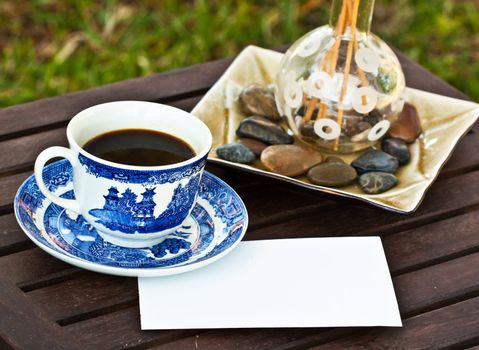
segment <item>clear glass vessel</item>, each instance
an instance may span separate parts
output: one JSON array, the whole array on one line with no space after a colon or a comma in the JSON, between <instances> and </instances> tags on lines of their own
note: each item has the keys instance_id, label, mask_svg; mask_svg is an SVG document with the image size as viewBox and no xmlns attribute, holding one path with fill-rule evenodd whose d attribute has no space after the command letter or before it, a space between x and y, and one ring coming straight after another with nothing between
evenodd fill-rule
<instances>
[{"instance_id":1,"label":"clear glass vessel","mask_svg":"<svg viewBox=\"0 0 479 350\"><path fill-rule=\"evenodd\" d=\"M405 86L405 79L399 62L396 56L386 43L369 31L375 0L333 0L329 24L318 28L306 34L292 45L282 60L276 83L276 100L279 112L287 118L289 126L300 140L320 148L341 153L349 153L369 147L383 137L404 106L402 96Z\"/></svg>"}]
</instances>

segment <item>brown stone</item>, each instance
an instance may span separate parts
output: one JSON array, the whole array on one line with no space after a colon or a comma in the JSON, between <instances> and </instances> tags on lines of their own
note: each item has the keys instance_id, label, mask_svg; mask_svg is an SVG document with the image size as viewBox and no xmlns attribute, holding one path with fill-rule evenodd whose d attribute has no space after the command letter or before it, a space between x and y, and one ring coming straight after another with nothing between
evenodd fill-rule
<instances>
[{"instance_id":1,"label":"brown stone","mask_svg":"<svg viewBox=\"0 0 479 350\"><path fill-rule=\"evenodd\" d=\"M304 136L307 137L315 139L318 139L319 137L314 130L314 123L310 121L311 122L309 122L305 124L304 123L298 128L300 133Z\"/></svg>"},{"instance_id":2,"label":"brown stone","mask_svg":"<svg viewBox=\"0 0 479 350\"><path fill-rule=\"evenodd\" d=\"M392 137L401 139L408 143L412 143L418 138L422 131L420 121L417 110L412 104L406 103L396 122L392 125L389 131L389 135Z\"/></svg>"},{"instance_id":3,"label":"brown stone","mask_svg":"<svg viewBox=\"0 0 479 350\"><path fill-rule=\"evenodd\" d=\"M263 116L273 121L279 121L281 118L276 107L276 104L273 89L268 87L254 84L243 89L239 96L239 101L241 110L246 116L255 115Z\"/></svg>"},{"instance_id":4,"label":"brown stone","mask_svg":"<svg viewBox=\"0 0 479 350\"><path fill-rule=\"evenodd\" d=\"M325 161L325 162L332 163L345 163L343 159L339 157L335 156L328 156Z\"/></svg>"},{"instance_id":5,"label":"brown stone","mask_svg":"<svg viewBox=\"0 0 479 350\"><path fill-rule=\"evenodd\" d=\"M357 176L356 170L348 164L335 162L327 162L318 165L310 169L307 174L308 179L313 183L317 185L332 187L340 187L349 185L354 182Z\"/></svg>"},{"instance_id":6,"label":"brown stone","mask_svg":"<svg viewBox=\"0 0 479 350\"><path fill-rule=\"evenodd\" d=\"M256 156L260 156L261 152L268 146L264 143L253 139L245 138L241 138L236 141L241 144L242 144L250 149Z\"/></svg>"},{"instance_id":7,"label":"brown stone","mask_svg":"<svg viewBox=\"0 0 479 350\"><path fill-rule=\"evenodd\" d=\"M318 164L322 161L322 157L320 153L312 148L308 148L296 145L274 145L266 148L261 154L261 160L264 166L271 171L280 174L288 176L298 176L304 174L312 167Z\"/></svg>"}]
</instances>

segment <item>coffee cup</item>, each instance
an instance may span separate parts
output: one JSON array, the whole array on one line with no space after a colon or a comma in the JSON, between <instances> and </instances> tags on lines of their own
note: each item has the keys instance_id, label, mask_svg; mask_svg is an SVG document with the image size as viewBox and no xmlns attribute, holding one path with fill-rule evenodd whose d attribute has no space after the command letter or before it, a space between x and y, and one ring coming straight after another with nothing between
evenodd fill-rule
<instances>
[{"instance_id":1,"label":"coffee cup","mask_svg":"<svg viewBox=\"0 0 479 350\"><path fill-rule=\"evenodd\" d=\"M192 211L200 188L200 183L206 160L212 144L211 132L203 122L189 113L173 107L156 103L136 101L120 101L101 104L85 109L73 117L67 128L67 136L69 148L54 146L41 152L35 161L35 178L40 190L51 202L77 214L82 215L89 224L93 226L104 240L116 245L134 248L148 247L159 243L169 234L179 228ZM194 152L194 156L178 163L156 166L142 166L117 163L100 158L86 151L83 147L91 140L103 134L126 129L142 129L174 136L188 144ZM57 157L65 158L70 162L73 169L73 185L75 199L62 198L49 191L42 178L43 168L48 161Z\"/></svg>"}]
</instances>

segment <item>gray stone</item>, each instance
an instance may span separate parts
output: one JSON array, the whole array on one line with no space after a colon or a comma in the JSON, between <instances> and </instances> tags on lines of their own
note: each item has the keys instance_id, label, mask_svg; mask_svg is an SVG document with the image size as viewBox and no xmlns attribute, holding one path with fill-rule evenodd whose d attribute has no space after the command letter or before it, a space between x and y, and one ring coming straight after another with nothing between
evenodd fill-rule
<instances>
[{"instance_id":1,"label":"gray stone","mask_svg":"<svg viewBox=\"0 0 479 350\"><path fill-rule=\"evenodd\" d=\"M410 159L410 152L408 146L405 141L397 138L387 138L382 140L382 150L387 153L397 158L400 165L403 165L408 163Z\"/></svg>"},{"instance_id":2,"label":"gray stone","mask_svg":"<svg viewBox=\"0 0 479 350\"><path fill-rule=\"evenodd\" d=\"M278 125L274 123L263 117L257 116L252 116L241 121L236 133L239 137L250 138L263 142L267 144L289 144L293 143L294 139L291 135L287 134L285 130Z\"/></svg>"},{"instance_id":3,"label":"gray stone","mask_svg":"<svg viewBox=\"0 0 479 350\"><path fill-rule=\"evenodd\" d=\"M344 163L334 162L327 162L318 165L310 169L307 174L308 179L313 183L318 185L332 187L341 187L349 185L354 182L357 176L355 169L349 165Z\"/></svg>"},{"instance_id":4,"label":"gray stone","mask_svg":"<svg viewBox=\"0 0 479 350\"><path fill-rule=\"evenodd\" d=\"M279 121L281 118L276 107L276 104L273 89L265 86L254 84L243 89L239 96L240 107L243 113L248 116L255 115L260 115L274 121Z\"/></svg>"},{"instance_id":5,"label":"gray stone","mask_svg":"<svg viewBox=\"0 0 479 350\"><path fill-rule=\"evenodd\" d=\"M296 176L304 174L309 169L322 161L322 155L317 151L311 148L297 145L274 145L266 148L261 154L261 161L267 169L273 172L287 176Z\"/></svg>"},{"instance_id":6,"label":"gray stone","mask_svg":"<svg viewBox=\"0 0 479 350\"><path fill-rule=\"evenodd\" d=\"M215 150L219 158L233 162L238 163L245 163L245 164L253 162L256 158L255 154L247 147L245 145L238 143L232 143L220 146Z\"/></svg>"},{"instance_id":7,"label":"gray stone","mask_svg":"<svg viewBox=\"0 0 479 350\"><path fill-rule=\"evenodd\" d=\"M377 194L382 193L392 188L398 183L398 179L393 174L381 172L370 172L361 175L358 180L360 186L363 191L369 194Z\"/></svg>"},{"instance_id":8,"label":"gray stone","mask_svg":"<svg viewBox=\"0 0 479 350\"><path fill-rule=\"evenodd\" d=\"M378 150L372 150L363 154L353 161L351 164L357 171L360 174L377 171L381 172L394 173L397 169L399 164L397 158L394 157L382 151Z\"/></svg>"}]
</instances>

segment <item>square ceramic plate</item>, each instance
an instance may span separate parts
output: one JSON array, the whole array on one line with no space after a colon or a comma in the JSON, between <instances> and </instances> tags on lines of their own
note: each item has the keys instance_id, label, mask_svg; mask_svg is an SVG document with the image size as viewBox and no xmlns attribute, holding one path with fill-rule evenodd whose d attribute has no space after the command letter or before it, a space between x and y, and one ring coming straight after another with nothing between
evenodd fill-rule
<instances>
[{"instance_id":1,"label":"square ceramic plate","mask_svg":"<svg viewBox=\"0 0 479 350\"><path fill-rule=\"evenodd\" d=\"M400 167L396 174L400 184L385 193L374 195L364 194L356 184L338 189L320 186L309 183L305 176L293 178L273 173L265 169L258 160L250 165L238 164L216 158L215 149L219 146L236 140L235 132L240 122L244 117L239 111L238 104L235 98L242 88L253 83L268 85L273 83L282 57L281 53L252 46L249 46L242 51L223 75L191 112L204 121L213 133L213 147L209 157L210 161L243 170L283 180L306 188L361 200L388 210L404 213L413 212L421 202L427 190L437 177L440 170L452 153L455 146L461 138L472 126L479 116L479 105L475 103L447 97L409 88L405 91L405 99L417 107L424 133L414 144L410 145L411 159L407 166ZM341 157L349 163L359 155L353 154Z\"/></svg>"}]
</instances>

